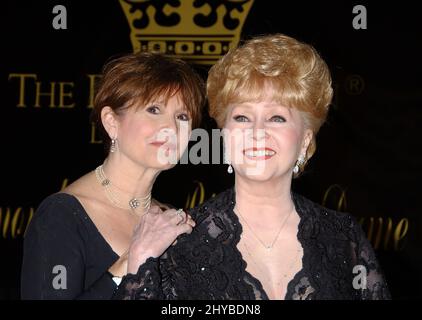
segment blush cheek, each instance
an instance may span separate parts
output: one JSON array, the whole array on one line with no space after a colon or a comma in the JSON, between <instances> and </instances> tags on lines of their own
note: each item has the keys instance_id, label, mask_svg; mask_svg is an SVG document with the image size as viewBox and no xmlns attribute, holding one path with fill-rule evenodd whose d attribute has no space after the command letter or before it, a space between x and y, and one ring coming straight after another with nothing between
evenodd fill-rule
<instances>
[{"instance_id":1,"label":"blush cheek","mask_svg":"<svg viewBox=\"0 0 422 320\"><path fill-rule=\"evenodd\" d=\"M125 140L125 144L138 154L145 155L145 150L147 147L147 141L154 137L155 129L153 125L147 121L141 121L133 121L126 123L126 125L122 127L122 131L124 131Z\"/></svg>"},{"instance_id":2,"label":"blush cheek","mask_svg":"<svg viewBox=\"0 0 422 320\"><path fill-rule=\"evenodd\" d=\"M279 154L280 152L282 157L294 158L300 147L300 140L301 136L299 131L292 128L293 129L289 129L283 130L284 131L278 133L276 138L278 146L279 152Z\"/></svg>"}]
</instances>

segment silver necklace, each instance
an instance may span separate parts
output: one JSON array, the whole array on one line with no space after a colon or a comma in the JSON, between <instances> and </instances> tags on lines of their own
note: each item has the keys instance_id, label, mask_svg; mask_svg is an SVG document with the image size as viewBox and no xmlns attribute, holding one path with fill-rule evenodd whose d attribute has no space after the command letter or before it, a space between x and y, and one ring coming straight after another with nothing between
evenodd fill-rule
<instances>
[{"instance_id":1,"label":"silver necklace","mask_svg":"<svg viewBox=\"0 0 422 320\"><path fill-rule=\"evenodd\" d=\"M149 210L151 203L151 191L147 196L143 197L134 197L129 200L127 204L121 201L118 194L124 192L113 191L112 186L117 189L119 189L118 187L113 185L110 180L106 176L102 165L101 165L95 169L96 178L103 188L104 186L105 193L110 202L115 206L122 209L128 209L135 213L136 209L140 208L144 209L141 211L145 212Z\"/></svg>"},{"instance_id":2,"label":"silver necklace","mask_svg":"<svg viewBox=\"0 0 422 320\"><path fill-rule=\"evenodd\" d=\"M276 236L270 245L265 244L258 236L253 230L247 221L243 216L240 211L239 208L236 208L239 215L246 224L256 239L263 245L265 249L270 250L272 249L278 239L279 236L286 223L290 216L292 211L289 212L289 213L281 225L279 231L278 231Z\"/></svg>"},{"instance_id":3,"label":"silver necklace","mask_svg":"<svg viewBox=\"0 0 422 320\"><path fill-rule=\"evenodd\" d=\"M250 251L245 242L246 241L243 241L243 245L247 254L260 273L265 276L267 282L271 284L271 279L268 275L268 272L266 272L261 268L253 257ZM288 268L282 275L282 279L279 279L276 283L276 285L280 285L283 281L284 284L288 275L291 270L298 259L301 249L296 249L296 254L294 258Z\"/></svg>"}]
</instances>

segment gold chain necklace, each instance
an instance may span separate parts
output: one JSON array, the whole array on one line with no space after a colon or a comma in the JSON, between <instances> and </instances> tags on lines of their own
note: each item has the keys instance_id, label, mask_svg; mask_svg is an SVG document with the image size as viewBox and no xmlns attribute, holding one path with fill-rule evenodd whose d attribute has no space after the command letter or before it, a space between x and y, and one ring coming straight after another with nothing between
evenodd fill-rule
<instances>
[{"instance_id":1,"label":"gold chain necklace","mask_svg":"<svg viewBox=\"0 0 422 320\"><path fill-rule=\"evenodd\" d=\"M257 235L253 230L247 221L243 216L240 211L239 208L236 208L236 210L239 214L239 215L246 224L256 239L263 245L265 249L270 250L272 249L278 239L279 236L281 232L289 218L293 210L289 212L289 213L281 225L281 226L276 236L270 245L266 245Z\"/></svg>"},{"instance_id":2,"label":"gold chain necklace","mask_svg":"<svg viewBox=\"0 0 422 320\"><path fill-rule=\"evenodd\" d=\"M147 196L138 198L136 197L130 199L127 204L123 203L122 202L116 192L111 189L112 185L111 181L106 177L103 167L103 165L101 165L95 169L96 178L103 188L104 186L105 193L110 202L115 206L121 209L131 210L131 212L135 212L136 209L140 207L145 212L149 210L151 203L151 191ZM114 187L118 189L115 185Z\"/></svg>"}]
</instances>

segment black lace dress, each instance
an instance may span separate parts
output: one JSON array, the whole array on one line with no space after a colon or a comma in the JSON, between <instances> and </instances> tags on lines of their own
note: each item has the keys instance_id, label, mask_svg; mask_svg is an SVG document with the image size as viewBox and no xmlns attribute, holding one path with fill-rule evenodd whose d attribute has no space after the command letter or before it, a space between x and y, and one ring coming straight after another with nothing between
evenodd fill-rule
<instances>
[{"instance_id":1,"label":"black lace dress","mask_svg":"<svg viewBox=\"0 0 422 320\"><path fill-rule=\"evenodd\" d=\"M180 236L176 245L171 247L159 258L150 258L139 267L137 274L127 274L114 294L115 299L186 299L205 300L224 299L253 300L268 299L261 282L246 271L246 263L237 247L242 231L242 226L233 210L235 203L235 192L232 188L207 201L200 207L193 209L190 213L197 224L192 233ZM360 226L352 216L327 209L293 192L292 198L300 218L297 237L303 248L302 268L289 282L285 299L301 300L334 299L348 300L371 299L390 299L390 295L384 278L372 248ZM366 271L366 287L361 280L359 286L353 285L359 272L353 270L357 265Z\"/></svg>"}]
</instances>

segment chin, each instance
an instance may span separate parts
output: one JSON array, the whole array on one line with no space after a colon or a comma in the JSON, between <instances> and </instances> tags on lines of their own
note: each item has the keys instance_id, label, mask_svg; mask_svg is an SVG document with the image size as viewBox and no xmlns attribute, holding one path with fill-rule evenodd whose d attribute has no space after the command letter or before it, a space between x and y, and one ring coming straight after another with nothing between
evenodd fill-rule
<instances>
[{"instance_id":1,"label":"chin","mask_svg":"<svg viewBox=\"0 0 422 320\"><path fill-rule=\"evenodd\" d=\"M154 164L149 167L162 171L168 170L176 166L176 164L168 163L160 163L158 162Z\"/></svg>"},{"instance_id":2,"label":"chin","mask_svg":"<svg viewBox=\"0 0 422 320\"><path fill-rule=\"evenodd\" d=\"M254 167L250 166L252 167L244 167L239 169L241 170L237 170L237 174L252 181L261 182L266 182L270 180L280 178L283 176L283 172L280 172L274 168L267 167L262 169L258 167Z\"/></svg>"},{"instance_id":3,"label":"chin","mask_svg":"<svg viewBox=\"0 0 422 320\"><path fill-rule=\"evenodd\" d=\"M245 174L244 177L246 177L248 180L258 182L265 182L271 180L272 176L271 175L261 174L262 175Z\"/></svg>"},{"instance_id":4,"label":"chin","mask_svg":"<svg viewBox=\"0 0 422 320\"><path fill-rule=\"evenodd\" d=\"M167 170L173 168L180 160L175 153L167 154L169 153L162 155L157 154L151 162L151 167L161 170Z\"/></svg>"}]
</instances>

